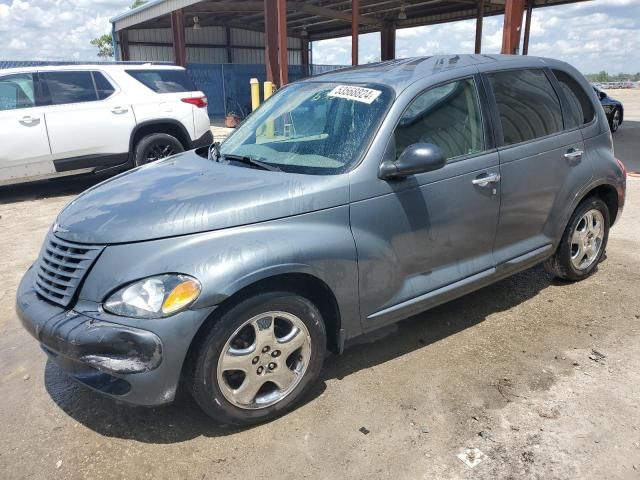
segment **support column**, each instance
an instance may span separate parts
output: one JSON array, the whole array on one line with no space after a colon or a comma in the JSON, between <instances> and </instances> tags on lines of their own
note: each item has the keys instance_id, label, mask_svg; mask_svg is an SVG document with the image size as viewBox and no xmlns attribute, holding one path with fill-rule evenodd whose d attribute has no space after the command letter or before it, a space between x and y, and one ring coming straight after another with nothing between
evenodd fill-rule
<instances>
[{"instance_id":1,"label":"support column","mask_svg":"<svg viewBox=\"0 0 640 480\"><path fill-rule=\"evenodd\" d=\"M506 0L505 7L503 33L502 54L518 54L520 40L520 36L522 24L522 18L524 11L524 6L525 0Z\"/></svg>"},{"instance_id":2,"label":"support column","mask_svg":"<svg viewBox=\"0 0 640 480\"><path fill-rule=\"evenodd\" d=\"M277 0L264 0L265 34L265 58L266 76L267 80L280 86L280 78L278 66L278 31L277 8Z\"/></svg>"},{"instance_id":3,"label":"support column","mask_svg":"<svg viewBox=\"0 0 640 480\"><path fill-rule=\"evenodd\" d=\"M304 75L305 77L310 75L309 68L309 51L310 47L309 40L304 37L301 41L301 45L302 49L301 54L301 61L303 68Z\"/></svg>"},{"instance_id":4,"label":"support column","mask_svg":"<svg viewBox=\"0 0 640 480\"><path fill-rule=\"evenodd\" d=\"M225 31L226 43L225 41L226 51L227 63L231 64L232 62L233 64L233 58L231 44L231 35L232 35L230 27L226 27Z\"/></svg>"},{"instance_id":5,"label":"support column","mask_svg":"<svg viewBox=\"0 0 640 480\"><path fill-rule=\"evenodd\" d=\"M359 0L352 0L352 65L358 65L359 45L358 46L359 28Z\"/></svg>"},{"instance_id":6,"label":"support column","mask_svg":"<svg viewBox=\"0 0 640 480\"><path fill-rule=\"evenodd\" d=\"M125 61L130 61L130 52L128 35L128 31L124 30L123 29L120 33L121 46L122 60Z\"/></svg>"},{"instance_id":7,"label":"support column","mask_svg":"<svg viewBox=\"0 0 640 480\"><path fill-rule=\"evenodd\" d=\"M381 30L380 36L381 44L381 60L383 61L392 60L396 58L396 27L394 23L388 23L383 26Z\"/></svg>"},{"instance_id":8,"label":"support column","mask_svg":"<svg viewBox=\"0 0 640 480\"><path fill-rule=\"evenodd\" d=\"M278 34L278 49L280 82L279 87L286 85L288 82L288 46L287 23L287 11L286 0L277 0L277 12Z\"/></svg>"},{"instance_id":9,"label":"support column","mask_svg":"<svg viewBox=\"0 0 640 480\"><path fill-rule=\"evenodd\" d=\"M483 28L484 6L484 0L478 0L477 11L476 25L475 48L475 54L481 54L482 36Z\"/></svg>"},{"instance_id":10,"label":"support column","mask_svg":"<svg viewBox=\"0 0 640 480\"><path fill-rule=\"evenodd\" d=\"M522 55L528 55L529 43L531 22L533 7L533 0L528 0L527 4L525 26L523 44Z\"/></svg>"},{"instance_id":11,"label":"support column","mask_svg":"<svg viewBox=\"0 0 640 480\"><path fill-rule=\"evenodd\" d=\"M184 17L182 9L171 12L171 25L173 42L174 56L176 65L182 66L186 66L186 53L185 32Z\"/></svg>"}]
</instances>

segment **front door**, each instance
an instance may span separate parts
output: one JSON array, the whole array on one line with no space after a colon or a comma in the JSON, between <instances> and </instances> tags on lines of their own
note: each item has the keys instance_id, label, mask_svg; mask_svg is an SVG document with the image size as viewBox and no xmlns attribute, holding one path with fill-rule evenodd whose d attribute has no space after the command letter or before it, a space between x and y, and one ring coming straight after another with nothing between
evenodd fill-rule
<instances>
[{"instance_id":1,"label":"front door","mask_svg":"<svg viewBox=\"0 0 640 480\"><path fill-rule=\"evenodd\" d=\"M36 89L33 74L29 73L19 73L0 76L0 184L23 178L45 176L55 172L51 158L51 153L48 140L43 108L36 106Z\"/></svg>"},{"instance_id":2,"label":"front door","mask_svg":"<svg viewBox=\"0 0 640 480\"><path fill-rule=\"evenodd\" d=\"M358 254L360 303L364 329L368 330L421 311L448 289L456 289L465 283L492 273L494 265L492 253L499 211L499 165L497 153L489 149L489 142L481 111L476 81L473 76L425 90L412 101L401 117L391 140L392 155L397 159L405 148L416 143L433 143L443 149L448 159L446 165L439 170L388 181L391 192L351 203L351 223Z\"/></svg>"}]
</instances>

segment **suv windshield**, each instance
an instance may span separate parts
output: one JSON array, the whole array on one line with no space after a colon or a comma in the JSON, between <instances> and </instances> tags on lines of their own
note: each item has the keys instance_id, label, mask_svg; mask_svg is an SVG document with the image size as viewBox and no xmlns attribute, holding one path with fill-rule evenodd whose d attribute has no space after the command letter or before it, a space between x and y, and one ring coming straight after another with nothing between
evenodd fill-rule
<instances>
[{"instance_id":1,"label":"suv windshield","mask_svg":"<svg viewBox=\"0 0 640 480\"><path fill-rule=\"evenodd\" d=\"M343 173L358 162L366 149L367 145L383 118L392 98L392 93L388 88L377 85L362 85L306 82L291 85L278 92L250 116L221 146L222 155L244 156L272 165L285 172L324 175Z\"/></svg>"}]
</instances>

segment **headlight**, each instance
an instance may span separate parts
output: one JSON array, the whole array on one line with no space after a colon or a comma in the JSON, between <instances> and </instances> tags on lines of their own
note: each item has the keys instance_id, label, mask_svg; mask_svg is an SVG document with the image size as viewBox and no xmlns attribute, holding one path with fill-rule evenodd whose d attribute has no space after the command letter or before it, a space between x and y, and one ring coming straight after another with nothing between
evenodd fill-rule
<instances>
[{"instance_id":1,"label":"headlight","mask_svg":"<svg viewBox=\"0 0 640 480\"><path fill-rule=\"evenodd\" d=\"M197 280L187 275L175 274L166 274L150 277L130 284L120 289L110 296L104 303L104 309L117 315L141 318L157 318L169 316L184 309L196 300L201 290L201 285Z\"/></svg>"}]
</instances>

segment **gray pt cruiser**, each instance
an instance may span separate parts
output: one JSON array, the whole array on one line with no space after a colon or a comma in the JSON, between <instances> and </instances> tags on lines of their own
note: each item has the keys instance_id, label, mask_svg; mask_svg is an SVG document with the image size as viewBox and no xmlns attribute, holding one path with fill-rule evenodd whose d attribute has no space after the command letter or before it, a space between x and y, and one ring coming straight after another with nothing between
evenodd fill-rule
<instances>
[{"instance_id":1,"label":"gray pt cruiser","mask_svg":"<svg viewBox=\"0 0 640 480\"><path fill-rule=\"evenodd\" d=\"M182 381L205 412L221 423L244 425L265 421L291 410L319 376L327 351L341 352L350 340L460 296L541 262L559 278L577 282L593 272L604 254L610 227L622 212L625 193L625 167L614 158L608 121L588 82L572 67L559 61L531 57L454 55L399 60L338 71L289 85L263 104L223 144L178 155L118 176L86 191L64 208L48 234L37 261L25 274L17 295L17 310L25 328L38 340L51 360L77 381L114 398L142 406L170 403Z\"/></svg>"}]
</instances>

